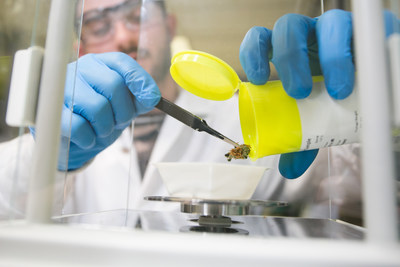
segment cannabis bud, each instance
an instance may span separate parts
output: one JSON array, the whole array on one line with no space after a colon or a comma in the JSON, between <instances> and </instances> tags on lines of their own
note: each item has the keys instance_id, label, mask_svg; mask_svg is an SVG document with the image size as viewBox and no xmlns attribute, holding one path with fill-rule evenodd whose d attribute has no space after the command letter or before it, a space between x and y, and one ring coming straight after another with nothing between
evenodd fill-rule
<instances>
[{"instance_id":1,"label":"cannabis bud","mask_svg":"<svg viewBox=\"0 0 400 267\"><path fill-rule=\"evenodd\" d=\"M226 154L225 155L225 156L229 162L230 161L233 159L247 159L250 152L250 146L245 144L242 144L230 150L230 152Z\"/></svg>"}]
</instances>

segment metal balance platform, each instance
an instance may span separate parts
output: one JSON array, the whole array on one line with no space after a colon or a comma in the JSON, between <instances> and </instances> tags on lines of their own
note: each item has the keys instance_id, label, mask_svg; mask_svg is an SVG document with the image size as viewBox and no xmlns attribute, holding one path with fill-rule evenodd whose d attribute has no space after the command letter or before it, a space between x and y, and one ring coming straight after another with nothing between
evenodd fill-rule
<instances>
[{"instance_id":1,"label":"metal balance platform","mask_svg":"<svg viewBox=\"0 0 400 267\"><path fill-rule=\"evenodd\" d=\"M232 220L230 216L235 216L254 215L259 214L261 210L273 207L281 207L289 205L285 202L277 201L249 200L220 200L172 197L154 196L149 196L144 198L146 200L153 201L176 202L180 203L181 208L181 212L189 214L197 214L201 216L197 219L192 219L189 221L199 223L195 226L185 226L180 229L183 232L221 233L236 234L242 234L246 235L250 232L246 230L237 228L231 228L232 224L241 224L241 222Z\"/></svg>"}]
</instances>

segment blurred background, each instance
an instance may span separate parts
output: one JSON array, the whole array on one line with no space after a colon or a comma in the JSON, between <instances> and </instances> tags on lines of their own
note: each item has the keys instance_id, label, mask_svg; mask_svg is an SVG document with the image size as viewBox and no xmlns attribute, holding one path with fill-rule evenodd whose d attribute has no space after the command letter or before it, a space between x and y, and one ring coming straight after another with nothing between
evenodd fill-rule
<instances>
[{"instance_id":1,"label":"blurred background","mask_svg":"<svg viewBox=\"0 0 400 267\"><path fill-rule=\"evenodd\" d=\"M13 58L16 51L21 49L25 49L33 45L45 46L45 41L49 9L51 0L4 0L1 2L0 15L0 142L8 140L18 135L18 128L8 127L5 122L5 117Z\"/></svg>"},{"instance_id":2,"label":"blurred background","mask_svg":"<svg viewBox=\"0 0 400 267\"><path fill-rule=\"evenodd\" d=\"M220 0L204 0L200 1L190 0L166 0L167 7L170 12L176 15L177 21L177 37L174 43L173 50L185 47L210 53L224 60L235 69L241 79L247 80L239 63L239 48L242 40L248 30L254 26L264 26L271 29L278 18L287 13L298 13L313 17L319 16L322 11L336 8L350 10L351 6L351 0ZM13 56L17 50L27 48L32 45L39 45L44 47L46 34L48 13L51 0L3 0L0 12L0 142L11 139L18 134L17 129L8 127L4 122ZM385 1L385 5L389 6L398 1ZM278 79L276 73L273 69L271 79Z\"/></svg>"}]
</instances>

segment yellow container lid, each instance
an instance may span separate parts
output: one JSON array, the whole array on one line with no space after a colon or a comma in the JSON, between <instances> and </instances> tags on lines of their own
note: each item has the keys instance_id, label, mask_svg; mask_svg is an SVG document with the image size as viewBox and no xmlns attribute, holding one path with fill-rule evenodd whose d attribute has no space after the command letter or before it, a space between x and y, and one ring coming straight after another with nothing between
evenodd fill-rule
<instances>
[{"instance_id":1,"label":"yellow container lid","mask_svg":"<svg viewBox=\"0 0 400 267\"><path fill-rule=\"evenodd\" d=\"M200 97L211 100L226 100L232 97L239 88L241 82L236 72L226 63L222 60L210 54L193 50L189 50L176 53L171 61L170 73L177 84L186 90Z\"/></svg>"}]
</instances>

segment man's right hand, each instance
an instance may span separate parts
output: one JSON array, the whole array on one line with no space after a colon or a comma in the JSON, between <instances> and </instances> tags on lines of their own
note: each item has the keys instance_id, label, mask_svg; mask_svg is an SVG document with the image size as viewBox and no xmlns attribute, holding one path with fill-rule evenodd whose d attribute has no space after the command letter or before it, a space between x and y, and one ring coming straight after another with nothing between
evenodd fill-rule
<instances>
[{"instance_id":1,"label":"man's right hand","mask_svg":"<svg viewBox=\"0 0 400 267\"><path fill-rule=\"evenodd\" d=\"M83 56L76 62L69 64L67 72L64 103L62 114L61 130L62 134L62 141L58 169L62 171L78 169L115 141L126 127L130 125L132 120L139 115L150 111L159 102L161 95L157 85L150 75L133 59L128 55L118 52L100 54L90 54Z\"/></svg>"}]
</instances>

